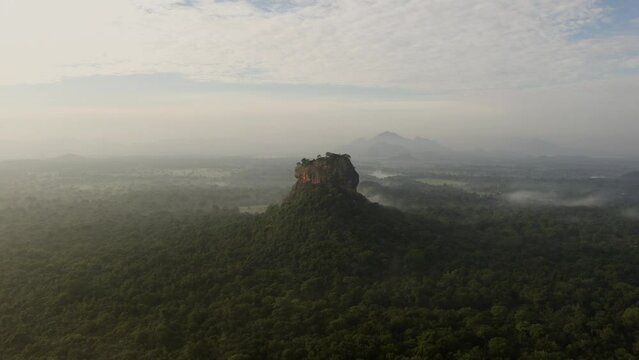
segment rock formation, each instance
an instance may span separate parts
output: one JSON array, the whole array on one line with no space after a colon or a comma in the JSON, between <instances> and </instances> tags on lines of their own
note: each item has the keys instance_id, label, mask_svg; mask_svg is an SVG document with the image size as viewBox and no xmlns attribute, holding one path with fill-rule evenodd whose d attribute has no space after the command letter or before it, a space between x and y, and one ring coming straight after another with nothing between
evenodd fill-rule
<instances>
[{"instance_id":1,"label":"rock formation","mask_svg":"<svg viewBox=\"0 0 639 360\"><path fill-rule=\"evenodd\" d=\"M298 178L293 190L298 190L309 185L321 185L332 186L349 191L356 192L359 181L359 176L350 160L350 156L346 154L340 155L341 154L326 153L325 157L319 156L315 160L303 159L297 163L295 170L295 177Z\"/></svg>"}]
</instances>

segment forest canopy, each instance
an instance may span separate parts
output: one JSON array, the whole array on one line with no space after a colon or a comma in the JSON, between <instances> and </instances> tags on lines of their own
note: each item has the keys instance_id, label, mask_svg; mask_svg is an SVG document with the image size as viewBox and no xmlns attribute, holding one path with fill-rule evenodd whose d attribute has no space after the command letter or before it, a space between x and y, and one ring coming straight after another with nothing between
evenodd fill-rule
<instances>
[{"instance_id":1,"label":"forest canopy","mask_svg":"<svg viewBox=\"0 0 639 360\"><path fill-rule=\"evenodd\" d=\"M409 213L373 203L359 194L334 187L305 187L260 214L244 214L228 205L282 198L279 188L240 188L187 185L143 184L143 188L117 190L51 187L55 190L0 192L0 358L7 359L442 359L635 359L639 352L639 222L610 209L597 207L508 206L458 188L417 183L400 187L374 186L375 193L410 200ZM192 177L213 174L198 170ZM44 186L23 181L19 186Z\"/></svg>"}]
</instances>

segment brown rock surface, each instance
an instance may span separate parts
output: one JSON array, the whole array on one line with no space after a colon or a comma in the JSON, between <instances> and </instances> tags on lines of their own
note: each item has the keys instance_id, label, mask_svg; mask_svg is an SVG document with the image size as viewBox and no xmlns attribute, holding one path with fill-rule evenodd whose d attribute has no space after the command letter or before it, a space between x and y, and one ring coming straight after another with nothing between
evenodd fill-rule
<instances>
[{"instance_id":1,"label":"brown rock surface","mask_svg":"<svg viewBox=\"0 0 639 360\"><path fill-rule=\"evenodd\" d=\"M326 153L326 155L313 160L304 159L296 164L295 175L297 182L294 187L294 191L308 185L322 185L335 186L346 190L355 192L359 183L359 176L350 160L350 156L346 154L340 155L341 154Z\"/></svg>"}]
</instances>

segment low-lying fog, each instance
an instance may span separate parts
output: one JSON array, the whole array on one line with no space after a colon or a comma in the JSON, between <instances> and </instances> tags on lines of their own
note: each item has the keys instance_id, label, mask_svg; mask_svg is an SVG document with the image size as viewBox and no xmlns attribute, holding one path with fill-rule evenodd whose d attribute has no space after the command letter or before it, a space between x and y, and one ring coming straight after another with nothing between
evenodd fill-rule
<instances>
[{"instance_id":1,"label":"low-lying fog","mask_svg":"<svg viewBox=\"0 0 639 360\"><path fill-rule=\"evenodd\" d=\"M503 195L503 198L512 203L524 205L539 205L562 206L584 206L588 207L603 206L610 202L611 199L605 194L593 194L581 197L572 197L554 192L545 192L530 190L520 190L518 191L510 192Z\"/></svg>"}]
</instances>

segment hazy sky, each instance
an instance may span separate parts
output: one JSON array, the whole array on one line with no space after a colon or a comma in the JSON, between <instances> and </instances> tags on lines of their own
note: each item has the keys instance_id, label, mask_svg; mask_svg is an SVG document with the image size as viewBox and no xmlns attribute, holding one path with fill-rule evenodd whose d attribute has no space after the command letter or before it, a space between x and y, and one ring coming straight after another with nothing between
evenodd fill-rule
<instances>
[{"instance_id":1,"label":"hazy sky","mask_svg":"<svg viewBox=\"0 0 639 360\"><path fill-rule=\"evenodd\" d=\"M454 147L470 147L502 137L534 137L607 153L639 153L639 0L251 0L0 0L0 144L68 142L70 151L81 152L83 144L130 143L180 138L223 139L236 143L278 144L294 148L329 146L390 129L406 136L431 137Z\"/></svg>"}]
</instances>

